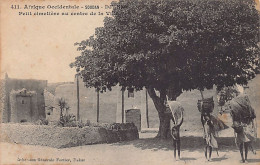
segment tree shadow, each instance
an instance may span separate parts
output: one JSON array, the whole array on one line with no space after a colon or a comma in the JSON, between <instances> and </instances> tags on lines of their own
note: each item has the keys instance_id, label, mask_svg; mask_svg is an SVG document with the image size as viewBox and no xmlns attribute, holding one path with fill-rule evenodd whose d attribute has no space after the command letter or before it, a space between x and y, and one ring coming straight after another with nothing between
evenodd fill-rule
<instances>
[{"instance_id":1,"label":"tree shadow","mask_svg":"<svg viewBox=\"0 0 260 165\"><path fill-rule=\"evenodd\" d=\"M140 139L132 141L128 141L111 144L112 145L118 146L127 145L132 145L143 150L151 150L155 151L162 150L168 151L169 150L173 150L173 148L172 139L167 139L163 140L158 138L147 138L145 139ZM196 151L204 151L205 143L204 139L202 137L188 136L183 136L185 137L181 137L181 150L187 150L191 152ZM218 150L223 152L230 151L238 151L238 149L234 141L235 141L233 137L221 137L217 139L218 141L219 148ZM260 147L260 139L257 139L257 141L254 145L254 149L259 149ZM225 158L217 158L216 161L222 161L220 160Z\"/></svg>"},{"instance_id":2,"label":"tree shadow","mask_svg":"<svg viewBox=\"0 0 260 165\"><path fill-rule=\"evenodd\" d=\"M181 157L183 158L181 158L179 159L185 161L198 160L195 158L185 157Z\"/></svg>"},{"instance_id":3,"label":"tree shadow","mask_svg":"<svg viewBox=\"0 0 260 165\"><path fill-rule=\"evenodd\" d=\"M173 148L172 144L170 140L162 140L158 138L149 138L145 139L140 139L132 141L122 142L111 144L114 145L120 145L118 146L127 145L132 145L143 150L151 150L155 151L162 150L168 151L169 150L173 150Z\"/></svg>"},{"instance_id":4,"label":"tree shadow","mask_svg":"<svg viewBox=\"0 0 260 165\"><path fill-rule=\"evenodd\" d=\"M155 150L153 151L163 150L167 151L169 150L173 150L173 146L172 141L171 139L162 139L164 140L157 138L147 138L145 139L140 139L132 141L116 143L111 145L132 145L143 150ZM181 150L187 150L192 151L199 150L203 150L204 144L204 142L202 138L200 137L194 137L188 136L190 137L182 137L181 140Z\"/></svg>"},{"instance_id":5,"label":"tree shadow","mask_svg":"<svg viewBox=\"0 0 260 165\"><path fill-rule=\"evenodd\" d=\"M260 161L260 159L248 159L248 163L259 163Z\"/></svg>"},{"instance_id":6,"label":"tree shadow","mask_svg":"<svg viewBox=\"0 0 260 165\"><path fill-rule=\"evenodd\" d=\"M227 151L238 151L238 147L235 142L235 138L233 137L221 137L217 138L217 139L219 147L219 150L226 152ZM251 143L253 148L256 150L256 149L260 149L260 140L259 138L255 141L257 142L253 142Z\"/></svg>"},{"instance_id":7,"label":"tree shadow","mask_svg":"<svg viewBox=\"0 0 260 165\"><path fill-rule=\"evenodd\" d=\"M220 157L218 158L212 158L212 160L213 162L218 161L220 161L228 159L229 158L224 157Z\"/></svg>"}]
</instances>

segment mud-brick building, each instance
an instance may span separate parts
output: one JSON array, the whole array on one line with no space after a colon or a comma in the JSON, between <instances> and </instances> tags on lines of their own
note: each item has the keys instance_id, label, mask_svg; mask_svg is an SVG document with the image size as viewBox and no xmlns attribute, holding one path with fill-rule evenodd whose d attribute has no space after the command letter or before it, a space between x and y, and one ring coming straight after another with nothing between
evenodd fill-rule
<instances>
[{"instance_id":1,"label":"mud-brick building","mask_svg":"<svg viewBox=\"0 0 260 165\"><path fill-rule=\"evenodd\" d=\"M37 93L34 91L28 91L24 88L21 90L16 90L18 91L12 90L10 93L10 111L11 109L10 120L12 122L30 122L35 121L38 119L39 113L37 105Z\"/></svg>"},{"instance_id":2,"label":"mud-brick building","mask_svg":"<svg viewBox=\"0 0 260 165\"><path fill-rule=\"evenodd\" d=\"M45 118L45 109L44 90L47 86L47 80L24 79L19 79L9 78L6 73L5 79L1 81L1 110L2 122L32 122L37 120L41 118Z\"/></svg>"}]
</instances>

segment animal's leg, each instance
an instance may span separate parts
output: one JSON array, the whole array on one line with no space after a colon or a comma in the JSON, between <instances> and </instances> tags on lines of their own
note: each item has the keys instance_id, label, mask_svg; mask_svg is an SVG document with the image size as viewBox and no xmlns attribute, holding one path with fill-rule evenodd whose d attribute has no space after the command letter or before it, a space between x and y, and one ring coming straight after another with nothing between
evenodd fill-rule
<instances>
[{"instance_id":1,"label":"animal's leg","mask_svg":"<svg viewBox=\"0 0 260 165\"><path fill-rule=\"evenodd\" d=\"M242 157L242 162L245 162L243 154L243 144L245 143L241 143L240 146L239 150L240 148L241 159Z\"/></svg>"}]
</instances>

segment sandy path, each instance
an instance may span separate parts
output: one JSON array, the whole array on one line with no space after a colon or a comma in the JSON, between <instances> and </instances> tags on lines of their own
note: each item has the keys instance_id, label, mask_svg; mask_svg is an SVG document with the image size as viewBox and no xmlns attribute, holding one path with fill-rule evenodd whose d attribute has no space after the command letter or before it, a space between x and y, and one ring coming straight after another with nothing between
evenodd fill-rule
<instances>
[{"instance_id":1,"label":"sandy path","mask_svg":"<svg viewBox=\"0 0 260 165\"><path fill-rule=\"evenodd\" d=\"M203 150L203 145L194 137L184 138L182 148L182 159L176 163L173 159L173 153L171 143L170 141L165 142L165 141L156 140L151 138L143 138L141 135L141 139L133 141L111 144L101 144L59 149L47 147L4 143L0 143L2 153L0 153L0 164L66 164L95 165L156 165L189 164L230 164L232 165L239 164L240 155L236 148L227 146L222 147L219 152L219 158L214 151L212 157L212 162L205 161ZM259 155L253 155L250 151L249 156L249 164L260 164L260 159ZM50 162L42 161L37 160L38 158L45 159L54 159ZM74 158L83 160L81 162L77 162ZM29 159L36 159L36 161L29 161ZM18 159L28 159L22 161ZM229 141L225 142L229 144ZM57 160L58 157L61 160Z\"/></svg>"}]
</instances>

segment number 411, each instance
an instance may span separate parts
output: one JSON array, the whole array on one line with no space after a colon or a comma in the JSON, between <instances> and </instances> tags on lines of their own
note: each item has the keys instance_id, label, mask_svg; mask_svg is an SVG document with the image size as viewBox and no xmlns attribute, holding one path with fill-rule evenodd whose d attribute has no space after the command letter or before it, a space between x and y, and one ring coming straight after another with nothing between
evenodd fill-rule
<instances>
[{"instance_id":1,"label":"number 411","mask_svg":"<svg viewBox=\"0 0 260 165\"><path fill-rule=\"evenodd\" d=\"M19 5L11 5L11 9L20 9Z\"/></svg>"}]
</instances>

